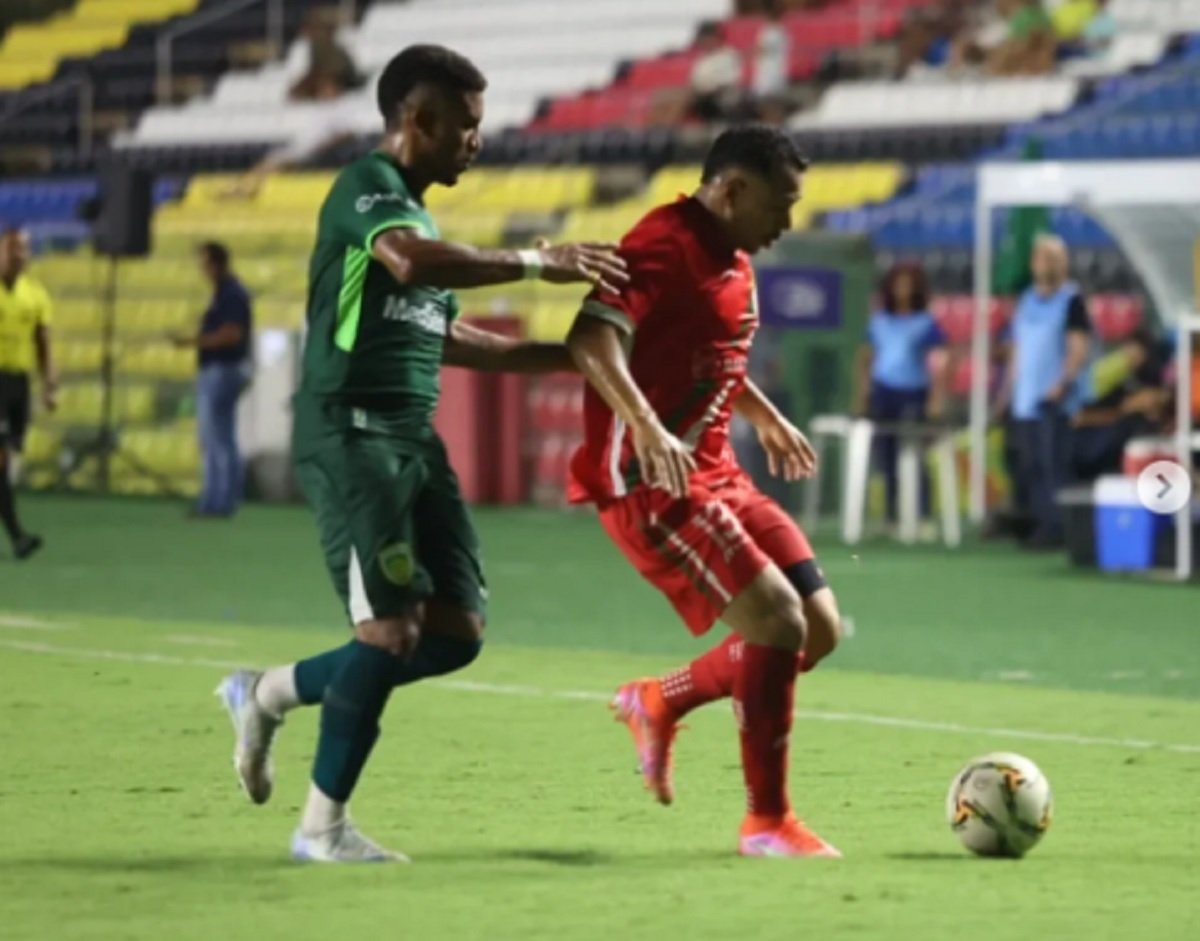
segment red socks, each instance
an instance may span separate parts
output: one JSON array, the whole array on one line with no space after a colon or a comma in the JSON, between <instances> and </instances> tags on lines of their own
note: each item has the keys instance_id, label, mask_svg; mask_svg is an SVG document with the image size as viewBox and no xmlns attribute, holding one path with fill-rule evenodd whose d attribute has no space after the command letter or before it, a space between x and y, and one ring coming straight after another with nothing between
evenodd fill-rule
<instances>
[{"instance_id":1,"label":"red socks","mask_svg":"<svg viewBox=\"0 0 1200 941\"><path fill-rule=\"evenodd\" d=\"M780 818L791 810L787 792L788 744L792 726L797 657L795 653L775 648L745 643L733 690L734 710L740 730L743 771L747 788L750 814Z\"/></svg>"},{"instance_id":2,"label":"red socks","mask_svg":"<svg viewBox=\"0 0 1200 941\"><path fill-rule=\"evenodd\" d=\"M663 698L676 719L700 706L732 695L735 674L742 657L743 642L737 634L730 634L719 645L705 653L687 665L664 676L661 681Z\"/></svg>"},{"instance_id":3,"label":"red socks","mask_svg":"<svg viewBox=\"0 0 1200 941\"><path fill-rule=\"evenodd\" d=\"M738 635L730 634L718 645L687 665L664 676L661 680L662 694L667 705L676 721L697 707L731 696L743 654L744 643ZM802 653L794 656L793 669L803 673L812 668L807 666Z\"/></svg>"}]
</instances>

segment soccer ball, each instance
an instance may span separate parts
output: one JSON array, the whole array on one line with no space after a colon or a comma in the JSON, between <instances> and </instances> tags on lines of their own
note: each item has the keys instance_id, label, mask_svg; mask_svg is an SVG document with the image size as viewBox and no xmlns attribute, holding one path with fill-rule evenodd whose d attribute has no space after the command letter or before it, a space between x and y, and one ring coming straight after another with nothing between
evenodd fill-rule
<instances>
[{"instance_id":1,"label":"soccer ball","mask_svg":"<svg viewBox=\"0 0 1200 941\"><path fill-rule=\"evenodd\" d=\"M1053 800L1049 782L1033 762L1018 754L998 752L986 755L969 762L952 780L947 799L947 817L950 825L966 848L981 856L1019 858L1035 846L1052 822Z\"/></svg>"}]
</instances>

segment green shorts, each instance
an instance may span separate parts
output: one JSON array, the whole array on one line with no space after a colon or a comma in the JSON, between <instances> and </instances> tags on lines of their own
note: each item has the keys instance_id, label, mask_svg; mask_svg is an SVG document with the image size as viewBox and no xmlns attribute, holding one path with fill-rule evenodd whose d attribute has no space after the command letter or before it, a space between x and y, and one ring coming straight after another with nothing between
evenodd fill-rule
<instances>
[{"instance_id":1,"label":"green shorts","mask_svg":"<svg viewBox=\"0 0 1200 941\"><path fill-rule=\"evenodd\" d=\"M435 435L419 444L349 428L295 454L295 468L299 484L314 511L326 564L352 623L406 614L426 599L436 599L484 616L487 594L481 566L478 539L442 442Z\"/></svg>"}]
</instances>

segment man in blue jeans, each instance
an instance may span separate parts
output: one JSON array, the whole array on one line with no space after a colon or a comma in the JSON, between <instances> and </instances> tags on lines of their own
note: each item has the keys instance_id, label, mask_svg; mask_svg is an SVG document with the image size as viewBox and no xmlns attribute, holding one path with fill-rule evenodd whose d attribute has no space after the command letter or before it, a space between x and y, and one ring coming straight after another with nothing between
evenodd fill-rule
<instances>
[{"instance_id":1,"label":"man in blue jeans","mask_svg":"<svg viewBox=\"0 0 1200 941\"><path fill-rule=\"evenodd\" d=\"M1032 259L1033 284L1020 298L1008 331L1011 344L1010 371L1000 405L1011 399L1012 431L1016 440L1020 487L1028 497L1035 527L1025 546L1037 549L1057 548L1063 544L1062 516L1056 501L1057 491L1066 481L1069 457L1069 420L1082 403L1080 380L1091 353L1090 319L1079 286L1068 280L1069 258L1065 243L1055 235L1041 235L1035 244Z\"/></svg>"},{"instance_id":2,"label":"man in blue jeans","mask_svg":"<svg viewBox=\"0 0 1200 941\"><path fill-rule=\"evenodd\" d=\"M198 334L179 338L178 345L196 348L198 356L196 403L199 437L203 460L203 490L191 515L202 518L228 518L234 514L242 496L243 479L242 466L237 442L236 405L249 377L252 322L250 296L232 271L228 249L220 243L208 242L200 246L199 257L202 273L213 286L212 300L203 316Z\"/></svg>"}]
</instances>

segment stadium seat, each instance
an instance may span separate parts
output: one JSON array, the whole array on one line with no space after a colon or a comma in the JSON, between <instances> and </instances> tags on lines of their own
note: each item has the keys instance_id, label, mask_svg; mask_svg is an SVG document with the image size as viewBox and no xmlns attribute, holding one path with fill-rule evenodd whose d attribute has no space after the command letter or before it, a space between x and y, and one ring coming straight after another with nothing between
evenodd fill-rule
<instances>
[{"instance_id":1,"label":"stadium seat","mask_svg":"<svg viewBox=\"0 0 1200 941\"><path fill-rule=\"evenodd\" d=\"M42 22L17 25L10 30L0 45L0 89L15 88L51 78L59 61L65 58L87 56L105 48L112 48L124 42L131 26L137 22L155 21L194 10L199 0L80 0L72 9Z\"/></svg>"},{"instance_id":2,"label":"stadium seat","mask_svg":"<svg viewBox=\"0 0 1200 941\"><path fill-rule=\"evenodd\" d=\"M790 122L794 129L805 131L842 127L851 128L869 127L1003 124L1016 121L1029 121L1042 115L1063 112L1076 100L1080 87L1078 81L1067 77L1045 77L957 81L884 83L880 82L846 82L832 86L814 111L799 115Z\"/></svg>"},{"instance_id":3,"label":"stadium seat","mask_svg":"<svg viewBox=\"0 0 1200 941\"><path fill-rule=\"evenodd\" d=\"M1142 303L1138 297L1127 295L1098 294L1089 298L1089 311L1092 323L1098 337L1105 343L1115 343L1125 339L1141 324L1143 316Z\"/></svg>"},{"instance_id":4,"label":"stadium seat","mask_svg":"<svg viewBox=\"0 0 1200 941\"><path fill-rule=\"evenodd\" d=\"M470 15L455 15L454 0L414 0L406 4L376 3L369 8L358 28L345 32L344 39L362 67L374 75L397 50L413 40L446 43L473 58L491 81L484 126L488 130L524 124L532 118L540 101L566 88L588 88L609 82L622 60L642 58L687 45L700 21L728 14L727 0L696 0L684 5L671 0L613 0L599 5L554 3L550 0L496 0L483 6L472 4ZM181 107L153 108L144 114L134 132L117 138L120 145L138 147L185 142L280 142L336 113L361 134L377 132L381 122L372 98L373 81L336 104L286 102L286 90L297 69L302 69L306 50L299 42L290 51L288 65L270 64L251 74L231 75L221 79L211 97ZM638 29L627 28L636 19Z\"/></svg>"},{"instance_id":5,"label":"stadium seat","mask_svg":"<svg viewBox=\"0 0 1200 941\"><path fill-rule=\"evenodd\" d=\"M65 384L60 394L57 420L65 425L96 427L102 419L103 391L100 383ZM113 388L113 417L118 422L145 422L153 417L155 406L154 388L146 385L123 385Z\"/></svg>"}]
</instances>

